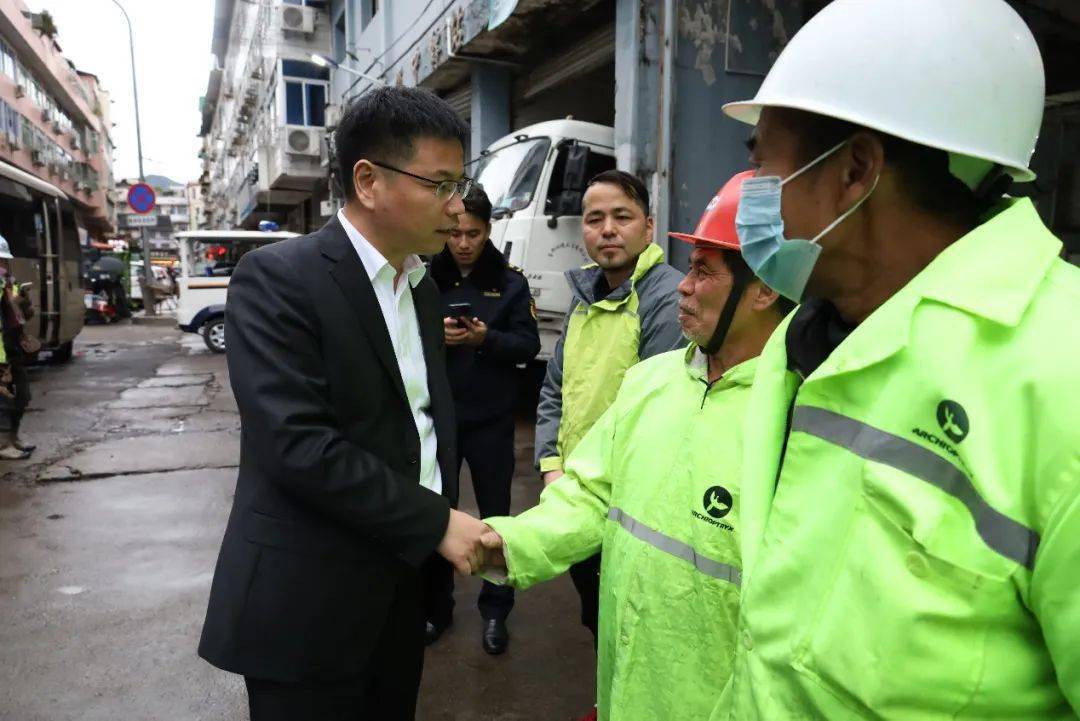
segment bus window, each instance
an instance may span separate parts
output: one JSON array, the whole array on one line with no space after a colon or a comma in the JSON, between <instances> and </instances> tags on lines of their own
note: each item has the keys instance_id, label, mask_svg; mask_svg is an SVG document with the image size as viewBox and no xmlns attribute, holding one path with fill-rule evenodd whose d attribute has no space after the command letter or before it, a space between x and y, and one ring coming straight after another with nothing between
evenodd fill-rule
<instances>
[{"instance_id":1,"label":"bus window","mask_svg":"<svg viewBox=\"0 0 1080 721\"><path fill-rule=\"evenodd\" d=\"M62 239L57 246L62 256L69 260L79 257L81 249L79 234L79 227L71 204L67 201L61 201Z\"/></svg>"},{"instance_id":2,"label":"bus window","mask_svg":"<svg viewBox=\"0 0 1080 721\"><path fill-rule=\"evenodd\" d=\"M40 216L40 204L28 198L24 199L0 191L0 233L9 243L12 255L19 258L38 258L40 251L38 244L38 235L35 229L35 216Z\"/></svg>"}]
</instances>

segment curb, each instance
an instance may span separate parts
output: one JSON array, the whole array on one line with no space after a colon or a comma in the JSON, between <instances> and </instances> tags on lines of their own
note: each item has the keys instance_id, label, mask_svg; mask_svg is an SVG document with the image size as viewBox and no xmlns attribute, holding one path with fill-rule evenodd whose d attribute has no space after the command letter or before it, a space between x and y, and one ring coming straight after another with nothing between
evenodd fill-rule
<instances>
[{"instance_id":1,"label":"curb","mask_svg":"<svg viewBox=\"0 0 1080 721\"><path fill-rule=\"evenodd\" d=\"M137 325L166 326L176 326L177 322L175 316L170 315L148 316L133 315L131 319L132 324Z\"/></svg>"}]
</instances>

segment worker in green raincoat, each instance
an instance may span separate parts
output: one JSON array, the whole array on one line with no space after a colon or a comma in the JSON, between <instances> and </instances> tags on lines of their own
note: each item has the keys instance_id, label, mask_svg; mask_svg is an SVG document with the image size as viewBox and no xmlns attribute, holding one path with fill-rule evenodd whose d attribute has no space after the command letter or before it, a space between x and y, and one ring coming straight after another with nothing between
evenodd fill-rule
<instances>
[{"instance_id":1,"label":"worker in green raincoat","mask_svg":"<svg viewBox=\"0 0 1080 721\"><path fill-rule=\"evenodd\" d=\"M563 573L573 563L602 549L597 688L599 719L614 721L665 721L706 718L731 671L741 571L737 540L741 524L739 485L743 413L761 346L782 318L783 306L776 293L756 280L739 256L733 222L740 184L748 172L729 181L713 201L694 234L676 236L694 244L688 275L679 286L679 321L692 346L647 359L629 369L613 403L564 462L565 475L546 488L538 506L514 518L487 518L494 531L483 539L488 547L501 548L511 584L523 589Z\"/></svg>"},{"instance_id":2,"label":"worker in green raincoat","mask_svg":"<svg viewBox=\"0 0 1080 721\"><path fill-rule=\"evenodd\" d=\"M773 336L762 354L746 417L741 513L744 574L735 673L715 717L735 721L895 719L901 721L1076 719L1080 706L1080 343L1080 270L1061 260L1062 243L1045 227L1031 201L1002 196L1010 181L1032 181L1028 165L1041 126L1045 81L1038 45L1022 18L1003 0L834 0L797 34L780 56L753 100L726 106L728 114L755 125L751 158L760 171L745 183L736 221L744 257L763 281L802 305Z\"/></svg>"}]
</instances>

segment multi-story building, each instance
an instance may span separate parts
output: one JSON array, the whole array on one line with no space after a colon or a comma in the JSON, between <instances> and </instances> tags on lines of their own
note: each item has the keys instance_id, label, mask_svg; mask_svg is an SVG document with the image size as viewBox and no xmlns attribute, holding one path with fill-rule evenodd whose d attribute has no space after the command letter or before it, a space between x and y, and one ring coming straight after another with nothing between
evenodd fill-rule
<instances>
[{"instance_id":1,"label":"multi-story building","mask_svg":"<svg viewBox=\"0 0 1080 721\"><path fill-rule=\"evenodd\" d=\"M283 228L307 232L322 223L327 193L327 156L325 133L329 70L312 62L312 54L328 55L330 46L330 24L324 0L265 0L259 3L216 0L212 50L218 66L211 71L206 95L201 99L202 121L201 126L204 194L207 228L256 227L261 220L275 220Z\"/></svg>"},{"instance_id":2,"label":"multi-story building","mask_svg":"<svg viewBox=\"0 0 1080 721\"><path fill-rule=\"evenodd\" d=\"M188 230L198 230L206 227L204 195L203 197L202 186L197 180L186 183L185 192L188 204L188 211L190 219Z\"/></svg>"},{"instance_id":3,"label":"multi-story building","mask_svg":"<svg viewBox=\"0 0 1080 721\"><path fill-rule=\"evenodd\" d=\"M113 232L115 212L110 205L112 146L108 133L108 96L94 75L79 72L63 55L55 40L46 34L39 17L30 12L22 0L0 0L0 162L11 164L57 187L72 199L77 209L80 221L92 237L105 238Z\"/></svg>"},{"instance_id":4,"label":"multi-story building","mask_svg":"<svg viewBox=\"0 0 1080 721\"><path fill-rule=\"evenodd\" d=\"M116 228L118 207L112 190L115 184L112 161L115 148L112 137L111 102L110 93L103 88L98 77L91 73L79 70L78 74L86 86L93 100L93 110L98 118L100 131L98 147L99 163L103 173L99 179L105 189L106 213L110 228Z\"/></svg>"}]
</instances>

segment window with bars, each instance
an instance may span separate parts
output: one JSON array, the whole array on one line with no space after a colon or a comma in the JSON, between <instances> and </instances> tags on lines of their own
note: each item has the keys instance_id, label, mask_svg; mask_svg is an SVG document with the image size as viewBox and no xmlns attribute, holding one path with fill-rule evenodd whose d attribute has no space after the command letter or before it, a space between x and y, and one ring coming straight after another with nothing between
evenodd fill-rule
<instances>
[{"instance_id":1,"label":"window with bars","mask_svg":"<svg viewBox=\"0 0 1080 721\"><path fill-rule=\"evenodd\" d=\"M14 80L16 77L16 71L17 61L13 51L7 44L0 40L0 73Z\"/></svg>"},{"instance_id":2,"label":"window with bars","mask_svg":"<svg viewBox=\"0 0 1080 721\"><path fill-rule=\"evenodd\" d=\"M325 110L329 76L329 69L314 64L293 60L282 60L281 67L284 84L285 116L286 124L325 127Z\"/></svg>"}]
</instances>

